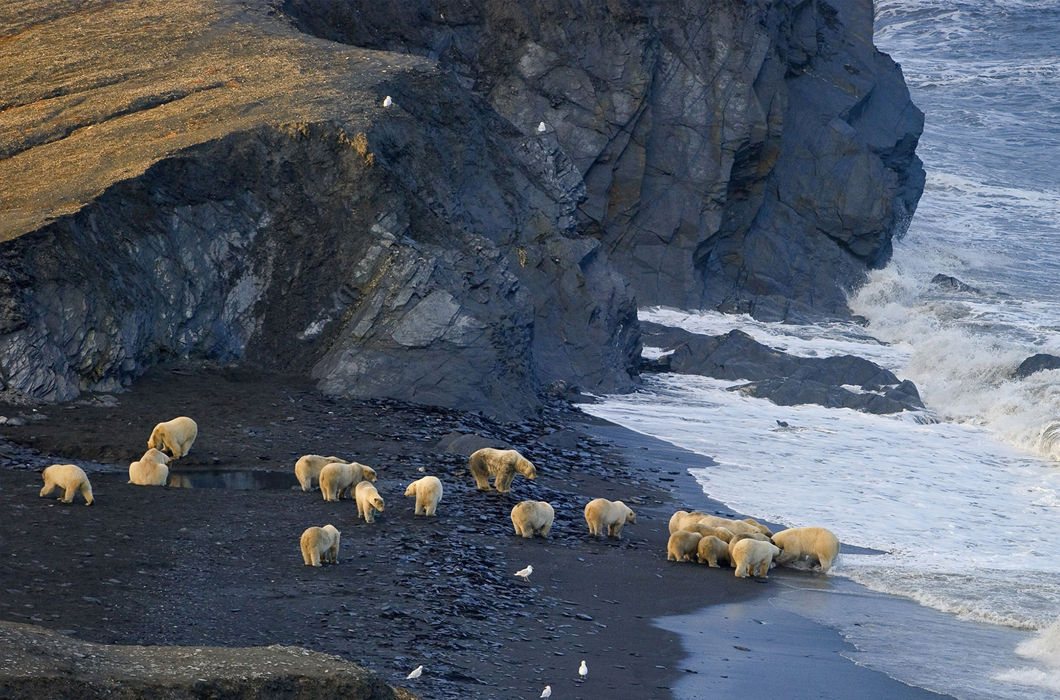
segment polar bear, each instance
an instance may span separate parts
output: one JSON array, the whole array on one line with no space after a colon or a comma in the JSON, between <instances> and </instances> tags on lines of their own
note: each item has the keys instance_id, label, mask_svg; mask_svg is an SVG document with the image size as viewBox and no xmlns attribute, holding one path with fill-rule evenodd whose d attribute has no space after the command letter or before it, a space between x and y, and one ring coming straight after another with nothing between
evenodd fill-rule
<instances>
[{"instance_id":1,"label":"polar bear","mask_svg":"<svg viewBox=\"0 0 1060 700\"><path fill-rule=\"evenodd\" d=\"M729 561L730 556L728 543L716 536L712 535L705 535L699 540L697 548L697 556L699 563L706 563L711 567L719 567L719 560Z\"/></svg>"},{"instance_id":2,"label":"polar bear","mask_svg":"<svg viewBox=\"0 0 1060 700\"><path fill-rule=\"evenodd\" d=\"M554 509L548 502L540 501L524 500L513 507L510 515L516 535L526 538L532 538L535 534L539 534L543 537L547 538L554 521Z\"/></svg>"},{"instance_id":3,"label":"polar bear","mask_svg":"<svg viewBox=\"0 0 1060 700\"><path fill-rule=\"evenodd\" d=\"M197 436L197 423L189 417L181 416L166 422L159 423L154 427L147 444L148 449L156 448L162 450L169 450L174 460L188 454Z\"/></svg>"},{"instance_id":4,"label":"polar bear","mask_svg":"<svg viewBox=\"0 0 1060 700\"><path fill-rule=\"evenodd\" d=\"M325 501L339 501L344 494L352 497L355 486L363 481L375 482L377 478L375 470L368 466L357 463L339 463L327 463L320 471L319 480L320 490Z\"/></svg>"},{"instance_id":5,"label":"polar bear","mask_svg":"<svg viewBox=\"0 0 1060 700\"><path fill-rule=\"evenodd\" d=\"M512 482L516 473L521 474L528 479L532 480L536 479L536 470L533 464L527 460L516 450L501 450L487 447L477 450L469 456L469 470L475 480L477 489L481 491L490 490L489 477L494 477L494 486L498 492L505 493L510 492Z\"/></svg>"},{"instance_id":6,"label":"polar bear","mask_svg":"<svg viewBox=\"0 0 1060 700\"><path fill-rule=\"evenodd\" d=\"M375 520L375 511L384 512L384 501L373 484L366 480L363 480L356 484L354 492L359 517L363 517L367 523L373 523Z\"/></svg>"},{"instance_id":7,"label":"polar bear","mask_svg":"<svg viewBox=\"0 0 1060 700\"><path fill-rule=\"evenodd\" d=\"M337 554L339 549L341 533L333 525L329 524L322 527L309 527L302 534L300 538L300 546L305 565L309 566L320 567L322 563L328 563L337 564Z\"/></svg>"},{"instance_id":8,"label":"polar bear","mask_svg":"<svg viewBox=\"0 0 1060 700\"><path fill-rule=\"evenodd\" d=\"M737 541L734 537L734 543L730 543L729 551L732 562L736 566L735 576L745 578L749 575L765 578L772 562L773 558L779 554L781 550L770 542L748 537Z\"/></svg>"},{"instance_id":9,"label":"polar bear","mask_svg":"<svg viewBox=\"0 0 1060 700\"><path fill-rule=\"evenodd\" d=\"M596 498L587 503L584 509L584 516L590 532L595 538L605 534L621 540L621 530L626 523L636 524L636 517L633 511L621 501L613 501L603 498Z\"/></svg>"},{"instance_id":10,"label":"polar bear","mask_svg":"<svg viewBox=\"0 0 1060 700\"><path fill-rule=\"evenodd\" d=\"M713 536L721 540L727 544L731 541L734 536L733 532L726 528L720 527L714 527L700 523L696 523L681 529L693 532L697 532L704 537Z\"/></svg>"},{"instance_id":11,"label":"polar bear","mask_svg":"<svg viewBox=\"0 0 1060 700\"><path fill-rule=\"evenodd\" d=\"M667 561L690 562L698 555L698 546L702 536L698 533L680 530L670 535L667 545Z\"/></svg>"},{"instance_id":12,"label":"polar bear","mask_svg":"<svg viewBox=\"0 0 1060 700\"><path fill-rule=\"evenodd\" d=\"M679 510L672 515L669 524L669 529L671 534L679 530L687 530L689 526L698 523L704 524L713 527L722 527L729 530L735 534L747 533L748 534L761 532L760 528L744 521L724 518L696 511L690 512Z\"/></svg>"},{"instance_id":13,"label":"polar bear","mask_svg":"<svg viewBox=\"0 0 1060 700\"><path fill-rule=\"evenodd\" d=\"M63 464L59 465L52 465L44 469L42 475L44 483L39 495L43 497L49 494L57 487L62 488L64 492L60 500L65 503L72 503L76 492L80 492L85 501L85 505L92 505L94 499L90 483L86 474L80 467L72 464Z\"/></svg>"},{"instance_id":14,"label":"polar bear","mask_svg":"<svg viewBox=\"0 0 1060 700\"><path fill-rule=\"evenodd\" d=\"M782 549L781 553L777 558L777 564L787 564L802 558L814 559L819 566L822 573L827 573L841 550L838 538L829 530L819 527L798 527L780 531L773 535L773 542Z\"/></svg>"},{"instance_id":15,"label":"polar bear","mask_svg":"<svg viewBox=\"0 0 1060 700\"><path fill-rule=\"evenodd\" d=\"M129 464L129 479L128 483L137 485L152 486L165 486L169 475L168 463L172 459L163 452L155 448L151 448L138 460Z\"/></svg>"},{"instance_id":16,"label":"polar bear","mask_svg":"<svg viewBox=\"0 0 1060 700\"><path fill-rule=\"evenodd\" d=\"M319 475L322 468L329 463L347 463L347 460L335 456L325 457L318 455L313 454L301 456L296 462L295 467L295 475L301 486L303 492L309 492L313 487L313 482L319 480Z\"/></svg>"},{"instance_id":17,"label":"polar bear","mask_svg":"<svg viewBox=\"0 0 1060 700\"><path fill-rule=\"evenodd\" d=\"M434 476L425 476L409 484L405 491L405 497L415 497L414 515L435 516L438 504L443 496L443 486L441 480Z\"/></svg>"},{"instance_id":18,"label":"polar bear","mask_svg":"<svg viewBox=\"0 0 1060 700\"><path fill-rule=\"evenodd\" d=\"M740 521L749 524L756 528L760 532L766 536L770 537L774 534L768 527L762 524L753 518L744 518Z\"/></svg>"}]
</instances>

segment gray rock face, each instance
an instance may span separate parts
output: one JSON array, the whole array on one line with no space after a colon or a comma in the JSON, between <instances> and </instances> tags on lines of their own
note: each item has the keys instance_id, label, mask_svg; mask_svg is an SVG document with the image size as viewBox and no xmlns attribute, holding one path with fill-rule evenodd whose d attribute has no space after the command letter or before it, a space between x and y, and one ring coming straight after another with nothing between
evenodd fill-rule
<instances>
[{"instance_id":1,"label":"gray rock face","mask_svg":"<svg viewBox=\"0 0 1060 700\"><path fill-rule=\"evenodd\" d=\"M1034 373L1047 370L1060 369L1060 357L1054 355L1043 353L1039 353L1028 358L1021 363L1015 371L1014 377L1020 379L1024 379Z\"/></svg>"},{"instance_id":2,"label":"gray rock face","mask_svg":"<svg viewBox=\"0 0 1060 700\"><path fill-rule=\"evenodd\" d=\"M629 277L641 303L745 311L769 320L846 312L844 289L859 281L867 268L881 266L890 258L892 237L903 233L922 191L925 175L914 150L922 128L922 115L911 102L899 68L872 45L872 0L726 0L715 2L589 2L576 7L554 0L530 3L490 0L472 5L452 0L418 0L412 3L372 3L363 1L286 0L285 10L305 31L353 45L415 53L438 59L514 124L546 147L561 146L584 181L587 195L576 212L582 224L595 232L622 272Z\"/></svg>"},{"instance_id":3,"label":"gray rock face","mask_svg":"<svg viewBox=\"0 0 1060 700\"><path fill-rule=\"evenodd\" d=\"M844 407L878 414L924 409L915 385L909 380L901 381L891 372L865 359L849 355L820 358L804 358L777 351L736 330L720 336L706 336L646 323L651 344L665 346L672 350L670 354L645 366L647 370L703 375L728 380L752 380L730 389L752 396L768 399L779 405L817 404L831 408Z\"/></svg>"},{"instance_id":4,"label":"gray rock face","mask_svg":"<svg viewBox=\"0 0 1060 700\"><path fill-rule=\"evenodd\" d=\"M577 233L572 212L583 193L579 180L563 177L566 160L530 141L441 75L397 80L390 88L405 109L389 111L357 136L352 123L299 124L232 134L157 163L139 178L116 184L78 213L0 247L0 364L4 388L47 399L66 400L85 390L115 390L156 362L174 359L246 360L278 370L312 374L324 389L335 394L394 398L517 416L538 406L538 391L550 382L567 381L604 390L626 390L639 347L634 301L627 282L611 269L597 241Z\"/></svg>"}]
</instances>

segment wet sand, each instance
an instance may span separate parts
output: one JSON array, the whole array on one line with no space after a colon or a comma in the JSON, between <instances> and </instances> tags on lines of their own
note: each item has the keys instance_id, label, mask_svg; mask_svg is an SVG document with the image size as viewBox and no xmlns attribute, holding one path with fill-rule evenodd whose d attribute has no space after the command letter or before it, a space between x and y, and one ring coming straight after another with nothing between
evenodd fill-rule
<instances>
[{"instance_id":1,"label":"wet sand","mask_svg":"<svg viewBox=\"0 0 1060 700\"><path fill-rule=\"evenodd\" d=\"M784 585L831 586L826 576L776 569L767 581L735 579L731 570L665 561L668 516L679 507L730 512L705 498L685 468L710 461L555 403L536 420L501 424L478 415L387 401L350 401L323 396L298 379L258 375L229 368L155 369L128 392L60 406L0 407L0 415L24 419L25 425L0 425L0 582L0 619L37 624L94 642L157 645L295 645L342 656L425 698L536 698L547 683L556 698L636 698L705 697L720 692L747 697L917 698L932 695L847 660L852 649L831 629L771 603ZM154 422L183 414L197 418L201 432L190 454L174 464L174 471L206 477L213 473L254 472L289 473L291 482L263 488L171 488L150 488L127 485L127 463L140 457ZM374 466L387 508L374 525L358 521L353 502L324 503L318 491L302 493L293 476L293 462L304 453L335 454ZM476 492L463 455L444 451L456 434L474 434L521 450L539 469L536 481L516 477L511 494ZM41 467L57 461L79 463L90 473L97 501L91 508L39 497ZM582 514L583 503L596 496L625 500L639 515L620 541L590 538ZM339 564L317 569L303 566L297 540L304 527L331 523L343 533ZM512 534L510 507L523 499L548 500L557 512L551 538L526 540ZM436 518L415 518L403 488L424 473L440 476L447 489ZM529 563L535 570L528 583L512 575ZM405 674L420 663L426 667L420 679L405 681ZM576 673L583 658L591 671L584 681ZM797 693L784 679L798 677Z\"/></svg>"}]
</instances>

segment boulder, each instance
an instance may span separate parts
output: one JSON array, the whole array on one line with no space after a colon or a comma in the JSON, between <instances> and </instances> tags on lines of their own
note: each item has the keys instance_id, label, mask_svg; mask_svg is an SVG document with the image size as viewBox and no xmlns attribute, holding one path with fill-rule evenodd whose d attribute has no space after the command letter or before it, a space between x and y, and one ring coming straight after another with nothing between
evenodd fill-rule
<instances>
[{"instance_id":1,"label":"boulder","mask_svg":"<svg viewBox=\"0 0 1060 700\"><path fill-rule=\"evenodd\" d=\"M1018 379L1024 379L1034 373L1047 370L1060 369L1060 357L1045 353L1040 353L1032 356L1023 361L1016 369L1013 376Z\"/></svg>"}]
</instances>

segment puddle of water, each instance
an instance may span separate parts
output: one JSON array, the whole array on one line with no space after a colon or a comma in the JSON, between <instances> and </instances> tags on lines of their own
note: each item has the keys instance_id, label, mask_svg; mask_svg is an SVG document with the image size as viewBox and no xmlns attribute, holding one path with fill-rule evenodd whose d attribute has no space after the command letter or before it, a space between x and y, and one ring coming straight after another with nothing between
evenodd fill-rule
<instances>
[{"instance_id":1,"label":"puddle of water","mask_svg":"<svg viewBox=\"0 0 1060 700\"><path fill-rule=\"evenodd\" d=\"M207 470L181 473L170 473L167 486L179 488L222 488L248 490L300 488L294 474L289 472L254 470Z\"/></svg>"}]
</instances>

